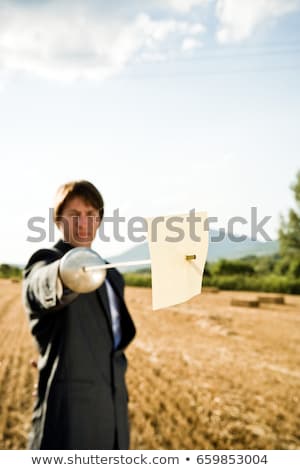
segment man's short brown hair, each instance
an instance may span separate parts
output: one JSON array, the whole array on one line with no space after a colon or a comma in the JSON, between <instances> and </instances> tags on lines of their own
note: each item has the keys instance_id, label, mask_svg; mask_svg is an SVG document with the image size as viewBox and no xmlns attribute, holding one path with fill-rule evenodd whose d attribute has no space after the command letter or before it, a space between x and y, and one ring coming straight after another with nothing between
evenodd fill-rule
<instances>
[{"instance_id":1,"label":"man's short brown hair","mask_svg":"<svg viewBox=\"0 0 300 470\"><path fill-rule=\"evenodd\" d=\"M62 213L66 203L75 197L79 197L99 211L100 221L103 217L104 211L104 202L102 196L95 186L88 181L84 180L80 180L78 181L72 181L64 184L59 187L56 193L54 207L54 220L57 224L57 222Z\"/></svg>"}]
</instances>

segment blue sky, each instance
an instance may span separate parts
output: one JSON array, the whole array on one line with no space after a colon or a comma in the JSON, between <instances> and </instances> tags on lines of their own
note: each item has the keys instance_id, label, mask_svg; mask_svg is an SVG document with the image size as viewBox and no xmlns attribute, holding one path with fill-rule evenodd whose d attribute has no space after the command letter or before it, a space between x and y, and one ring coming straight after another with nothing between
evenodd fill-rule
<instances>
[{"instance_id":1,"label":"blue sky","mask_svg":"<svg viewBox=\"0 0 300 470\"><path fill-rule=\"evenodd\" d=\"M25 241L30 234L27 223L34 216L48 218L48 208L52 207L55 190L61 183L74 179L90 179L103 192L108 216L118 207L123 217L167 215L187 212L191 209L205 210L220 221L213 228L226 226L231 216L250 217L251 207L257 206L259 217L272 216L265 228L272 238L276 238L280 213L285 214L294 201L289 187L300 167L299 148L300 97L299 90L300 66L300 0L199 0L101 1L0 1L0 154L2 162L0 185L2 208L2 238L0 261L23 263L37 248L51 244L48 236L41 244ZM131 247L129 241L104 243L97 240L94 247L107 257ZM236 228L237 233L251 233L249 225Z\"/></svg>"}]
</instances>

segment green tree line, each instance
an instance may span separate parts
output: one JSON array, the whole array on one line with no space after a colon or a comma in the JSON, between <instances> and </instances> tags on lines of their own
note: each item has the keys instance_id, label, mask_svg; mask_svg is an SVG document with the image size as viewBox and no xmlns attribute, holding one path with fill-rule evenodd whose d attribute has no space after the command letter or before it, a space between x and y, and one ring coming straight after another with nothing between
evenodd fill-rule
<instances>
[{"instance_id":1,"label":"green tree line","mask_svg":"<svg viewBox=\"0 0 300 470\"><path fill-rule=\"evenodd\" d=\"M8 264L0 264L0 278L12 278L21 279L22 277L22 271L19 267L10 265Z\"/></svg>"}]
</instances>

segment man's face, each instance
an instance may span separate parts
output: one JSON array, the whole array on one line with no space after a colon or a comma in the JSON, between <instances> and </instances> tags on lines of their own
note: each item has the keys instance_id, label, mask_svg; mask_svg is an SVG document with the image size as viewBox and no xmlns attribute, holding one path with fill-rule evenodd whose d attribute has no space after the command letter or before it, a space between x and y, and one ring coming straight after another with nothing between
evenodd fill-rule
<instances>
[{"instance_id":1,"label":"man's face","mask_svg":"<svg viewBox=\"0 0 300 470\"><path fill-rule=\"evenodd\" d=\"M58 226L62 233L65 241L76 247L90 247L95 237L96 233L101 221L98 210L80 197L74 197L67 202L58 221Z\"/></svg>"}]
</instances>

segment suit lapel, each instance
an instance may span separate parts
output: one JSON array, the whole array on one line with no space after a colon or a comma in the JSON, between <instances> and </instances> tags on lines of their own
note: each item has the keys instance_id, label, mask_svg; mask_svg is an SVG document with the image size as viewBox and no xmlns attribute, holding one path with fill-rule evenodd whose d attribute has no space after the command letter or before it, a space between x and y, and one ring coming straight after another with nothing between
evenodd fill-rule
<instances>
[{"instance_id":1,"label":"suit lapel","mask_svg":"<svg viewBox=\"0 0 300 470\"><path fill-rule=\"evenodd\" d=\"M119 283L118 281L119 280L115 278L115 273L113 272L114 271L110 269L108 270L107 271L107 278L112 287L113 287L114 291L118 297L122 300L123 298L122 292L122 288Z\"/></svg>"},{"instance_id":2,"label":"suit lapel","mask_svg":"<svg viewBox=\"0 0 300 470\"><path fill-rule=\"evenodd\" d=\"M112 321L110 309L109 304L107 289L105 283L105 281L96 291L100 302L104 311L108 321L111 329L112 329Z\"/></svg>"}]
</instances>

